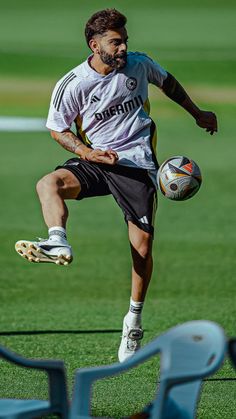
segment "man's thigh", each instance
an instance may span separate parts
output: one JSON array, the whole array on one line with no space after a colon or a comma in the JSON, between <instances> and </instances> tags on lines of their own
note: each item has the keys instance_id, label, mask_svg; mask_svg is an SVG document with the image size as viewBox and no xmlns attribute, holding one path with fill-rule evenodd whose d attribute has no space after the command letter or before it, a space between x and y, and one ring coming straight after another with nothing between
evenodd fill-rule
<instances>
[{"instance_id":1,"label":"man's thigh","mask_svg":"<svg viewBox=\"0 0 236 419\"><path fill-rule=\"evenodd\" d=\"M65 173L67 172L71 174L70 178L74 177L78 182L80 186L79 193L73 198L80 200L84 198L99 196L109 195L111 193L108 186L107 181L105 170L104 170L107 165L103 164L99 164L90 162L77 158L72 158L65 162L63 165L56 168L56 172L62 171ZM71 182L74 184L75 180Z\"/></svg>"},{"instance_id":2,"label":"man's thigh","mask_svg":"<svg viewBox=\"0 0 236 419\"><path fill-rule=\"evenodd\" d=\"M81 184L80 182L73 173L68 170L61 168L51 173L51 176L55 177L57 184L59 188L60 194L63 199L77 199L78 196L81 190Z\"/></svg>"},{"instance_id":3,"label":"man's thigh","mask_svg":"<svg viewBox=\"0 0 236 419\"><path fill-rule=\"evenodd\" d=\"M154 222L157 205L157 193L155 185L149 174L148 170L144 169L134 168L116 165L118 166L111 168L108 179L108 183L112 194L123 211L126 222L130 221L142 230L153 235L154 233Z\"/></svg>"}]
</instances>

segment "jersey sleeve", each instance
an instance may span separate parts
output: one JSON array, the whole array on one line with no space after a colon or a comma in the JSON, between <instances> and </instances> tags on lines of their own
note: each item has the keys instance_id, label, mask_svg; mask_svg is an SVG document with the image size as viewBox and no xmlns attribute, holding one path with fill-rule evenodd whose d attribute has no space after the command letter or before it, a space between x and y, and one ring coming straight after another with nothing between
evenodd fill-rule
<instances>
[{"instance_id":1,"label":"jersey sleeve","mask_svg":"<svg viewBox=\"0 0 236 419\"><path fill-rule=\"evenodd\" d=\"M148 82L155 85L160 88L162 87L164 81L167 77L168 75L165 69L158 63L153 60L148 56L144 54L143 55L143 62L145 66L147 74Z\"/></svg>"},{"instance_id":2,"label":"jersey sleeve","mask_svg":"<svg viewBox=\"0 0 236 419\"><path fill-rule=\"evenodd\" d=\"M53 130L58 132L62 132L66 130L66 129L70 129L73 122L79 113L79 108L78 104L76 100L76 85L75 81L76 75L71 73L58 82L55 87L52 94L46 126L48 129Z\"/></svg>"}]
</instances>

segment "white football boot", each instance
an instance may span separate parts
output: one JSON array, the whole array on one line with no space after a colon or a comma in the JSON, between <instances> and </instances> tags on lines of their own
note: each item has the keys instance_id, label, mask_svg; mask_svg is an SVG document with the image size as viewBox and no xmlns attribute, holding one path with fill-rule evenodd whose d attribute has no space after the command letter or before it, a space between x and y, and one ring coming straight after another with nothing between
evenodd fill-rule
<instances>
[{"instance_id":1,"label":"white football boot","mask_svg":"<svg viewBox=\"0 0 236 419\"><path fill-rule=\"evenodd\" d=\"M47 239L40 239L39 237L39 241L31 241L21 240L15 243L15 249L19 255L31 262L41 263L44 262L54 263L58 265L67 265L72 262L73 258L71 246L65 241L59 241Z\"/></svg>"},{"instance_id":2,"label":"white football boot","mask_svg":"<svg viewBox=\"0 0 236 419\"><path fill-rule=\"evenodd\" d=\"M122 337L121 342L118 353L118 358L120 362L123 362L132 356L140 349L141 345L141 341L143 337L143 329L140 327L131 327L127 325L126 320L126 316L124 317L123 326Z\"/></svg>"}]
</instances>

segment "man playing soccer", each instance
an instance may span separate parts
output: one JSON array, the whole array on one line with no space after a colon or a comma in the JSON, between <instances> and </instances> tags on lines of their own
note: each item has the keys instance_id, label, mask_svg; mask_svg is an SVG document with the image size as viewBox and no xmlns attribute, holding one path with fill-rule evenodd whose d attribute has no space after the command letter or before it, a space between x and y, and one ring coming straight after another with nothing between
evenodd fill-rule
<instances>
[{"instance_id":1,"label":"man playing soccer","mask_svg":"<svg viewBox=\"0 0 236 419\"><path fill-rule=\"evenodd\" d=\"M130 308L123 321L123 333L118 355L121 362L134 354L139 348L143 333L141 322L141 314L152 271L152 246L156 205L156 177L158 166L155 153L156 132L155 125L149 116L148 83L154 84L192 115L198 125L213 134L217 129L217 122L214 113L200 110L191 100L179 82L156 62L142 53L127 52L127 44L126 17L114 9L107 9L94 14L86 24L85 33L87 43L92 52L88 59L65 75L57 84L52 95L47 124L53 138L63 147L74 154L72 158L41 179L36 186L45 222L48 227L49 239L39 241L29 241L21 240L16 243L16 251L31 262L53 262L59 265L66 265L72 261L72 250L66 238L66 222L69 214L64 200L71 199L80 200L84 198L112 194L123 212L127 223L132 259L132 284ZM76 126L76 135L71 130L73 121Z\"/></svg>"}]
</instances>

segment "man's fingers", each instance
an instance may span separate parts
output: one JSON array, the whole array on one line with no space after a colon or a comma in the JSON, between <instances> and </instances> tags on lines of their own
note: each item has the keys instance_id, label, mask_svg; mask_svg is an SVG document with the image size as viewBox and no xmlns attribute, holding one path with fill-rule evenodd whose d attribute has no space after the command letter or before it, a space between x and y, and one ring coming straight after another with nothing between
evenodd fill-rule
<instances>
[{"instance_id":1,"label":"man's fingers","mask_svg":"<svg viewBox=\"0 0 236 419\"><path fill-rule=\"evenodd\" d=\"M217 122L216 124L214 120L213 123L204 121L198 121L197 123L200 127L205 129L207 133L208 132L212 132L213 133L218 131L217 126Z\"/></svg>"},{"instance_id":2,"label":"man's fingers","mask_svg":"<svg viewBox=\"0 0 236 419\"><path fill-rule=\"evenodd\" d=\"M101 157L106 156L107 152L105 151L99 150L95 150L94 152L94 156L95 155L99 157Z\"/></svg>"},{"instance_id":3,"label":"man's fingers","mask_svg":"<svg viewBox=\"0 0 236 419\"><path fill-rule=\"evenodd\" d=\"M106 150L104 156L105 161L109 164L114 164L118 159L118 155L115 151L111 150Z\"/></svg>"},{"instance_id":4,"label":"man's fingers","mask_svg":"<svg viewBox=\"0 0 236 419\"><path fill-rule=\"evenodd\" d=\"M113 156L116 158L118 158L118 154L115 151L111 150L105 150L105 151L97 149L98 150L94 150L95 153L93 153L100 156L104 156L108 157Z\"/></svg>"},{"instance_id":5,"label":"man's fingers","mask_svg":"<svg viewBox=\"0 0 236 419\"><path fill-rule=\"evenodd\" d=\"M118 159L118 155L115 151L111 150L105 150L105 151L98 149L94 149L96 150L91 150L87 156L87 160L88 160L95 163L102 163L107 164L114 165Z\"/></svg>"},{"instance_id":6,"label":"man's fingers","mask_svg":"<svg viewBox=\"0 0 236 419\"><path fill-rule=\"evenodd\" d=\"M110 155L114 155L117 159L118 157L118 155L116 151L112 150L108 150L108 152Z\"/></svg>"},{"instance_id":7,"label":"man's fingers","mask_svg":"<svg viewBox=\"0 0 236 419\"><path fill-rule=\"evenodd\" d=\"M111 150L107 150L106 153L108 157L113 159L114 158L116 160L118 160L118 155L115 151Z\"/></svg>"},{"instance_id":8,"label":"man's fingers","mask_svg":"<svg viewBox=\"0 0 236 419\"><path fill-rule=\"evenodd\" d=\"M213 132L217 132L217 120L216 115L212 112L205 111L201 111L197 120L196 121L199 126L204 129L212 135L215 133Z\"/></svg>"},{"instance_id":9,"label":"man's fingers","mask_svg":"<svg viewBox=\"0 0 236 419\"><path fill-rule=\"evenodd\" d=\"M97 155L99 156L94 156L93 161L95 162L109 164L113 165L117 160L114 156L112 157L113 156Z\"/></svg>"},{"instance_id":10,"label":"man's fingers","mask_svg":"<svg viewBox=\"0 0 236 419\"><path fill-rule=\"evenodd\" d=\"M210 132L211 136L212 135L216 132L217 132L217 127L208 127L207 129L206 127L206 132Z\"/></svg>"}]
</instances>

